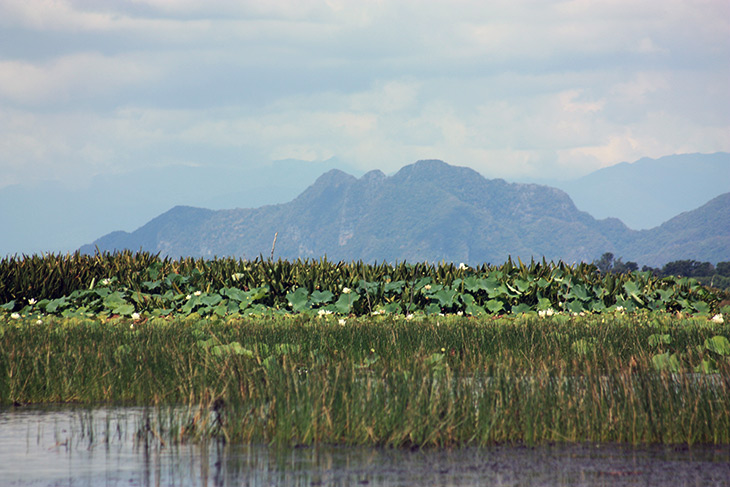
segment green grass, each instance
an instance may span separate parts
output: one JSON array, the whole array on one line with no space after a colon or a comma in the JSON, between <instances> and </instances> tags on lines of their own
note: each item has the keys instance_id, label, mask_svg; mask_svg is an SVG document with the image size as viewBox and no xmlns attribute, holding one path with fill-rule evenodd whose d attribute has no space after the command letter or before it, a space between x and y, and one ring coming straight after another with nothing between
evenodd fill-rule
<instances>
[{"instance_id":1,"label":"green grass","mask_svg":"<svg viewBox=\"0 0 730 487\"><path fill-rule=\"evenodd\" d=\"M152 319L144 322L125 319L89 320L46 317L40 325L34 320L0 318L0 404L56 403L152 405L172 411L151 428L171 442L219 436L235 442L264 442L281 445L324 443L357 445L422 446L486 445L505 442L538 443L547 442L730 443L730 360L723 347L730 335L728 324L656 313L632 314L606 313L598 315L475 319L451 316L407 320L400 315L345 319L296 315L250 319Z\"/></svg>"}]
</instances>

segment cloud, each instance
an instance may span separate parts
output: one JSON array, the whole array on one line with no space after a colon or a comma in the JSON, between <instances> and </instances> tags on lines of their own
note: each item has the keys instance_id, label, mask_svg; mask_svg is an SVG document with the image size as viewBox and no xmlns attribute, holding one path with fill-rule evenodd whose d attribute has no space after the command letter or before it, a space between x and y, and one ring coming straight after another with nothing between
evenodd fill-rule
<instances>
[{"instance_id":1,"label":"cloud","mask_svg":"<svg viewBox=\"0 0 730 487\"><path fill-rule=\"evenodd\" d=\"M126 55L110 57L90 52L61 57L49 63L33 63L18 61L0 61L0 97L14 103L30 105L51 105L71 101L75 102L98 98L115 92L122 87L152 82L159 76L159 71L154 64Z\"/></svg>"},{"instance_id":2,"label":"cloud","mask_svg":"<svg viewBox=\"0 0 730 487\"><path fill-rule=\"evenodd\" d=\"M364 169L392 170L418 159L436 157L472 167L490 176L517 177L581 174L620 161L679 152L711 152L730 149L730 66L730 5L725 0L646 2L577 0L564 2L471 0L422 2L293 1L143 0L124 2L41 0L0 2L0 24L9 39L0 48L0 165L5 184L47 176L74 181L96 171L121 171L142 164L207 164L219 159L256 162L263 158L325 159L335 155Z\"/></svg>"}]
</instances>

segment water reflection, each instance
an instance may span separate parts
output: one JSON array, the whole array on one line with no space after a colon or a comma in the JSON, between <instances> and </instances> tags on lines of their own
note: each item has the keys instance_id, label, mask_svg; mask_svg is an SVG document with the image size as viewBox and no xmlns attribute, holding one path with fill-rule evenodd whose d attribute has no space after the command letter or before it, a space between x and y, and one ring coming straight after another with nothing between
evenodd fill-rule
<instances>
[{"instance_id":1,"label":"water reflection","mask_svg":"<svg viewBox=\"0 0 730 487\"><path fill-rule=\"evenodd\" d=\"M514 486L582 485L587 486L633 486L670 485L679 486L730 485L730 446L675 447L634 447L610 445L558 445L533 448L504 446L479 449L408 451L371 448L330 447L277 449L259 445L228 445L213 441L203 445L164 445L148 432L146 422L150 412L140 408L60 409L19 408L0 411L0 477L3 485L31 486L54 485L87 486L105 485L110 486L338 486L472 486L481 485Z\"/></svg>"}]
</instances>

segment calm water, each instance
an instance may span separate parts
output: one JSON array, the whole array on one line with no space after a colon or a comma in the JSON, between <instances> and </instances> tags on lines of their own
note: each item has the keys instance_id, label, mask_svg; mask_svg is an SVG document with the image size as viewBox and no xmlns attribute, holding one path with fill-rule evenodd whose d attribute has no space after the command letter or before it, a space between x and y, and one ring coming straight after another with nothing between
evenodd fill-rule
<instances>
[{"instance_id":1,"label":"calm water","mask_svg":"<svg viewBox=\"0 0 730 487\"><path fill-rule=\"evenodd\" d=\"M138 408L80 409L50 409L20 408L0 410L0 486L221 486L232 485L255 486L478 486L485 485L508 486L730 486L730 446L674 447L631 447L611 445L584 445L527 447L497 447L477 449L410 451L369 448L322 447L279 450L261 446L235 446L212 442L206 445L161 446L158 441L142 441L135 434L145 423L143 410Z\"/></svg>"}]
</instances>

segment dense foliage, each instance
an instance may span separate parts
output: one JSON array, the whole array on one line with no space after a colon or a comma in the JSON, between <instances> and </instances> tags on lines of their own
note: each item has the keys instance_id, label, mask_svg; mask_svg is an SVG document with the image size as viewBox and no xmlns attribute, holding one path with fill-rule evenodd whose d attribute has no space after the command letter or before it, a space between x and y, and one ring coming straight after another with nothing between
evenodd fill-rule
<instances>
[{"instance_id":1,"label":"dense foliage","mask_svg":"<svg viewBox=\"0 0 730 487\"><path fill-rule=\"evenodd\" d=\"M711 313L719 310L719 298L693 279L674 277L659 278L650 272L603 273L593 264L566 265L562 262L514 262L510 259L503 265L474 267L427 263L367 264L362 262L294 261L217 259L209 260L189 258L174 260L147 253L123 252L90 256L81 254L10 257L0 260L0 302L4 311L27 316L49 314L66 316L123 315L157 316L170 314L234 316L271 313L305 313L359 315L379 313L410 314L463 314L467 315L569 312L576 313L643 309L690 313Z\"/></svg>"},{"instance_id":2,"label":"dense foliage","mask_svg":"<svg viewBox=\"0 0 730 487\"><path fill-rule=\"evenodd\" d=\"M170 259L147 253L88 254L12 257L0 262L0 405L59 402L140 404L171 408L168 416L146 422L140 434L171 442L215 436L238 442L266 442L283 445L322 443L404 446L486 445L503 442L606 441L615 442L730 443L730 334L718 296L689 277L659 277L650 272L607 273L590 264L509 261L499 266L354 262L212 259Z\"/></svg>"}]
</instances>

